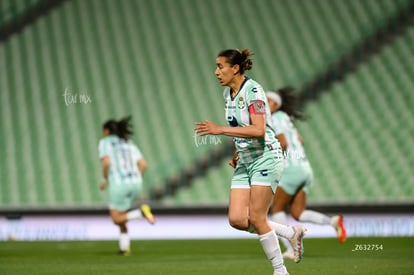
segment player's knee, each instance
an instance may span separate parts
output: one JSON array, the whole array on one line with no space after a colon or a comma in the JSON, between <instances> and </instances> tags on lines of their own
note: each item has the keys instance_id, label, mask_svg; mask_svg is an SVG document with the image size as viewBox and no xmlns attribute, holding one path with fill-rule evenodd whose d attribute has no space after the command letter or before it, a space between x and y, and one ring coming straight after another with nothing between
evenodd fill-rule
<instances>
[{"instance_id":1,"label":"player's knee","mask_svg":"<svg viewBox=\"0 0 414 275\"><path fill-rule=\"evenodd\" d=\"M247 217L234 217L230 216L229 219L229 224L234 228L241 230L247 230L249 225L249 223Z\"/></svg>"}]
</instances>

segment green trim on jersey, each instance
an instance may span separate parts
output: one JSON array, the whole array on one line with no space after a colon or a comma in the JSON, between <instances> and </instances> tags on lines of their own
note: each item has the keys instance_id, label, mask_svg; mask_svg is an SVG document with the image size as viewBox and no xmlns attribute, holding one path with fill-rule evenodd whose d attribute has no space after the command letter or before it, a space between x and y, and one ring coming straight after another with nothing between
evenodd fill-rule
<instances>
[{"instance_id":1,"label":"green trim on jersey","mask_svg":"<svg viewBox=\"0 0 414 275\"><path fill-rule=\"evenodd\" d=\"M225 87L223 94L225 102L225 117L229 126L236 127L242 127L251 125L251 121L249 111L249 106L258 100L265 102L266 114L266 130L264 138L233 138L236 148L239 153L239 163L248 163L252 162L259 157L263 155L265 151L274 150L280 151L280 145L275 136L275 134L271 126L271 115L267 100L262 86L252 79L247 78L240 89L237 95L233 98L231 96L231 91L230 87Z\"/></svg>"}]
</instances>

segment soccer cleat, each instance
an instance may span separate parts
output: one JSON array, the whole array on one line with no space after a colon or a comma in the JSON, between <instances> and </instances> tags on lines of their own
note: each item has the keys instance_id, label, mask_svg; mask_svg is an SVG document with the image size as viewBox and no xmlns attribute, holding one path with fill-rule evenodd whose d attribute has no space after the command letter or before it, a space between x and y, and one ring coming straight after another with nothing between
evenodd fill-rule
<instances>
[{"instance_id":1,"label":"soccer cleat","mask_svg":"<svg viewBox=\"0 0 414 275\"><path fill-rule=\"evenodd\" d=\"M298 224L298 225L291 226L294 231L294 233L293 238L289 240L291 245L292 245L293 251L293 259L295 263L299 263L303 257L303 238L307 229L303 226Z\"/></svg>"},{"instance_id":2,"label":"soccer cleat","mask_svg":"<svg viewBox=\"0 0 414 275\"><path fill-rule=\"evenodd\" d=\"M335 229L337 233L338 239L340 243L344 243L346 240L346 230L344 224L343 218L341 215L337 215L337 216L332 217L332 225Z\"/></svg>"},{"instance_id":3,"label":"soccer cleat","mask_svg":"<svg viewBox=\"0 0 414 275\"><path fill-rule=\"evenodd\" d=\"M141 211L144 217L150 224L154 224L155 222L155 218L152 213L151 210L150 206L146 204L143 204L141 207Z\"/></svg>"},{"instance_id":4,"label":"soccer cleat","mask_svg":"<svg viewBox=\"0 0 414 275\"><path fill-rule=\"evenodd\" d=\"M123 256L130 256L131 252L132 251L128 248L125 250L119 250L118 255Z\"/></svg>"}]
</instances>

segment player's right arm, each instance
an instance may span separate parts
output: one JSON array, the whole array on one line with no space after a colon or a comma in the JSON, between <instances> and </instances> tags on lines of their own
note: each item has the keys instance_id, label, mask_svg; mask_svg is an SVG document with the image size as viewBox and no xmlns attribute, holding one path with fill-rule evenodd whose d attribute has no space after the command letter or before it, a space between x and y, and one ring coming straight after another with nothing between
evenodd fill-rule
<instances>
[{"instance_id":1,"label":"player's right arm","mask_svg":"<svg viewBox=\"0 0 414 275\"><path fill-rule=\"evenodd\" d=\"M251 124L242 127L220 126L208 120L200 122L196 122L197 127L194 129L197 134L201 136L210 135L224 135L233 137L244 138L264 138L266 131L266 115L264 102L260 100L257 100L248 106Z\"/></svg>"}]
</instances>

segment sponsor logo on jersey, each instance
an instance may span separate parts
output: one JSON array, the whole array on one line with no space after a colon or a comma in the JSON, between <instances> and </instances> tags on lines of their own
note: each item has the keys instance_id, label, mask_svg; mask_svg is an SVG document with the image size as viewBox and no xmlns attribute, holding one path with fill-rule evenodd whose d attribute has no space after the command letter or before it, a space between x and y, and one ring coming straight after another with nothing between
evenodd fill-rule
<instances>
[{"instance_id":1,"label":"sponsor logo on jersey","mask_svg":"<svg viewBox=\"0 0 414 275\"><path fill-rule=\"evenodd\" d=\"M229 102L230 101L226 101L225 105L225 109L236 109L236 106L231 105Z\"/></svg>"},{"instance_id":2,"label":"sponsor logo on jersey","mask_svg":"<svg viewBox=\"0 0 414 275\"><path fill-rule=\"evenodd\" d=\"M229 125L233 127L237 127L238 125L238 123L236 117L232 116L228 116L227 119Z\"/></svg>"}]
</instances>

